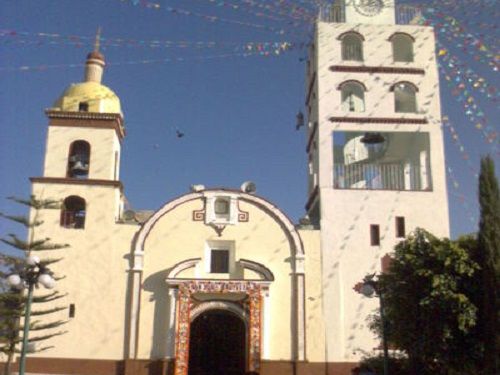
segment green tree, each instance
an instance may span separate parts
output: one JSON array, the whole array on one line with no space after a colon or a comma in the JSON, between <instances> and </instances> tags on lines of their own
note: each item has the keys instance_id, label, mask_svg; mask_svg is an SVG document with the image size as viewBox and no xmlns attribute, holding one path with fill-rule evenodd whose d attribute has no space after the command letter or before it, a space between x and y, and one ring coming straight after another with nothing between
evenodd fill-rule
<instances>
[{"instance_id":1,"label":"green tree","mask_svg":"<svg viewBox=\"0 0 500 375\"><path fill-rule=\"evenodd\" d=\"M479 309L478 332L480 339L484 346L483 375L499 374L500 328L500 300L500 219L500 198L498 182L495 176L494 161L488 156L481 159L479 182L479 196L480 216L479 229L477 239L477 250L474 257L480 268L476 281L478 286L476 297Z\"/></svg>"},{"instance_id":2,"label":"green tree","mask_svg":"<svg viewBox=\"0 0 500 375\"><path fill-rule=\"evenodd\" d=\"M380 276L379 281L384 299L388 341L408 356L410 374L421 375L453 374L456 369L462 375L474 373L474 356L477 352L475 340L470 333L476 323L477 309L466 293L474 274L478 267L467 251L454 242L447 239L439 239L423 229L417 229L396 247L392 262L388 272ZM376 317L372 325L373 329L380 333L380 318Z\"/></svg>"},{"instance_id":3,"label":"green tree","mask_svg":"<svg viewBox=\"0 0 500 375\"><path fill-rule=\"evenodd\" d=\"M5 283L5 279L8 274L21 272L24 262L24 258L36 252L44 252L66 248L70 245L52 243L49 238L36 238L36 228L44 224L39 218L41 210L60 208L60 202L49 199L39 199L31 195L30 199L21 199L13 197L7 198L31 208L31 216L0 214L3 218L21 225L28 231L28 240L23 240L16 234L9 234L4 238L0 238L1 242L20 252L22 257L11 256L5 252L0 252L0 276L2 280L0 294L0 353L4 353L7 359L4 369L4 374L10 374L11 366L15 353L19 350L18 345L22 340L21 333L23 329L22 322L26 298L22 291L11 288ZM35 333L29 337L29 344L41 342L55 336L65 333L65 331L53 330L67 322L51 319L51 314L66 309L66 307L43 307L43 304L50 304L65 296L56 291L45 293L37 293L33 298L33 304L34 308L30 315L37 317L30 324L30 332ZM54 263L61 259L42 257L41 264L48 265ZM41 346L35 351L42 351L51 348L47 346ZM55 279L62 279L56 275ZM38 310L35 306L41 306Z\"/></svg>"}]
</instances>

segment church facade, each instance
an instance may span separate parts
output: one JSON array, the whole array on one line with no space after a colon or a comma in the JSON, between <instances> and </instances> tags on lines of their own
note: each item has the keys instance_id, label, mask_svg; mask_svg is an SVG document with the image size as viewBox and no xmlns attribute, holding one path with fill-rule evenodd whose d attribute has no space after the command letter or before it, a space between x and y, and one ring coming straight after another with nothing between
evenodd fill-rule
<instances>
[{"instance_id":1,"label":"church facade","mask_svg":"<svg viewBox=\"0 0 500 375\"><path fill-rule=\"evenodd\" d=\"M277 206L257 195L251 183L243 184L241 189L209 188L196 184L189 193L169 201L154 212L124 210L124 190L120 178L120 146L126 134L119 96L101 83L106 59L96 50L88 55L83 82L70 85L46 113L49 122L43 176L30 178L34 196L62 200L62 209L43 212L39 236L52 238L72 246L52 269L66 277L58 282L58 290L67 294L61 301L69 307L54 318L68 321L65 334L50 339L51 350L29 355L27 366L29 373L54 374L109 375L113 374L242 375L252 371L261 375L300 374L350 375L364 353L376 353L381 343L368 328L366 319L378 306L376 299L367 299L352 289L369 273L383 272L385 256L412 228L423 227L442 237L449 235L444 153L434 35L431 27L398 22L393 0L367 2L357 0L336 4L318 20L306 71L307 153L309 160L308 196L306 207L309 220L293 223Z\"/></svg>"}]
</instances>

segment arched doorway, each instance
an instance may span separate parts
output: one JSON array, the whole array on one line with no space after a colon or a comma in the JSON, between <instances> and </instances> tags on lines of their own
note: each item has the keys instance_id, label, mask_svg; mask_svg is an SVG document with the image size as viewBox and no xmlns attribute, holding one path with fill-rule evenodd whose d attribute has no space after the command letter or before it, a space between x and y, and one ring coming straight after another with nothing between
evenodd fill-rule
<instances>
[{"instance_id":1,"label":"arched doorway","mask_svg":"<svg viewBox=\"0 0 500 375\"><path fill-rule=\"evenodd\" d=\"M191 324L190 331L189 354L189 375L243 375L245 372L246 342L246 329L244 321L239 317L229 311L221 310L209 310L199 315Z\"/></svg>"}]
</instances>

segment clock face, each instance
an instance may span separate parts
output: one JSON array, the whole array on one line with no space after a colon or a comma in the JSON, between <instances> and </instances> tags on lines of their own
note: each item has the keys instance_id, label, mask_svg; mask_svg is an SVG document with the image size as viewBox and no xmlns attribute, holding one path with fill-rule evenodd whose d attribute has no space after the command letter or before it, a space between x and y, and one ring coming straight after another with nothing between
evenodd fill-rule
<instances>
[{"instance_id":1,"label":"clock face","mask_svg":"<svg viewBox=\"0 0 500 375\"><path fill-rule=\"evenodd\" d=\"M382 10L384 6L384 0L354 0L353 2L355 8L357 12L365 16L374 16L380 13Z\"/></svg>"}]
</instances>

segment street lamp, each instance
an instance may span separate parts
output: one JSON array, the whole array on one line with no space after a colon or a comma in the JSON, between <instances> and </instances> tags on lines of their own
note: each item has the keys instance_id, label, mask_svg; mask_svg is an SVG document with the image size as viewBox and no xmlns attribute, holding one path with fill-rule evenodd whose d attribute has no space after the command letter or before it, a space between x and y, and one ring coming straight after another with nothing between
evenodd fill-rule
<instances>
[{"instance_id":1,"label":"street lamp","mask_svg":"<svg viewBox=\"0 0 500 375\"><path fill-rule=\"evenodd\" d=\"M362 283L358 284L354 289L366 297L371 297L378 296L380 304L380 313L382 328L382 340L384 356L383 357L383 361L384 375L389 375L388 350L387 340L386 333L386 322L384 314L384 301L382 289L378 281L374 279L375 274L369 275L364 278Z\"/></svg>"},{"instance_id":2,"label":"street lamp","mask_svg":"<svg viewBox=\"0 0 500 375\"><path fill-rule=\"evenodd\" d=\"M10 286L19 290L28 289L27 299L25 305L24 325L23 332L23 338L20 362L19 371L19 375L24 375L25 373L26 352L32 351L32 346L28 342L31 307L34 287L40 284L47 289L51 289L55 287L55 281L51 275L50 270L44 265L40 263L40 258L37 256L31 255L26 258L26 264L23 270L17 274L12 274L7 277L7 281Z\"/></svg>"}]
</instances>

